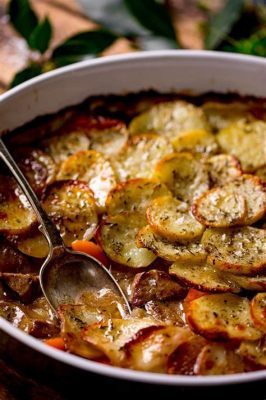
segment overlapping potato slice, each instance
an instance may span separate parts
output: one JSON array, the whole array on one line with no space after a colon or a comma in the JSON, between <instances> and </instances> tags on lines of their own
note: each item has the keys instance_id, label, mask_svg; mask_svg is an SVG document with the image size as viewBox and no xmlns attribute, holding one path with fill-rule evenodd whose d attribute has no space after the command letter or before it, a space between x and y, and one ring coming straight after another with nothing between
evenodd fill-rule
<instances>
[{"instance_id":1,"label":"overlapping potato slice","mask_svg":"<svg viewBox=\"0 0 266 400\"><path fill-rule=\"evenodd\" d=\"M61 181L54 183L47 188L43 202L44 208L58 228L65 243L68 247L75 239L85 239L89 240L95 232L97 227L98 221L94 197L91 191L86 184L76 181Z\"/></svg>"},{"instance_id":2,"label":"overlapping potato slice","mask_svg":"<svg viewBox=\"0 0 266 400\"><path fill-rule=\"evenodd\" d=\"M120 181L123 181L134 178L151 178L156 164L159 160L168 154L172 153L173 149L171 145L167 139L156 134L149 133L131 137L129 140L127 145L121 151L115 159L113 159L113 164Z\"/></svg>"},{"instance_id":3,"label":"overlapping potato slice","mask_svg":"<svg viewBox=\"0 0 266 400\"><path fill-rule=\"evenodd\" d=\"M174 101L170 102L165 102L155 105L145 112L133 118L129 126L130 133L132 134L141 133L149 131L155 131L165 136L170 139L174 139L179 133L199 129L205 129L209 130L209 126L206 117L201 109L184 101Z\"/></svg>"},{"instance_id":4,"label":"overlapping potato slice","mask_svg":"<svg viewBox=\"0 0 266 400\"><path fill-rule=\"evenodd\" d=\"M241 356L236 353L235 350L229 348L221 344L209 344L204 346L199 354L195 363L194 370L195 375L220 375L247 372L251 370L250 366L243 360Z\"/></svg>"},{"instance_id":5,"label":"overlapping potato slice","mask_svg":"<svg viewBox=\"0 0 266 400\"><path fill-rule=\"evenodd\" d=\"M26 273L16 273L0 272L0 281L4 283L5 287L7 287L15 296L15 299L17 296L22 303L27 304L33 302L41 293L38 276L37 274L30 273L24 274Z\"/></svg>"},{"instance_id":6,"label":"overlapping potato slice","mask_svg":"<svg viewBox=\"0 0 266 400\"><path fill-rule=\"evenodd\" d=\"M266 122L262 121L253 121L249 122L245 120L241 120L238 122L230 125L218 133L217 138L219 145L224 152L234 155L238 158L244 171L252 172L265 165L266 159Z\"/></svg>"},{"instance_id":7,"label":"overlapping potato slice","mask_svg":"<svg viewBox=\"0 0 266 400\"><path fill-rule=\"evenodd\" d=\"M190 153L183 152L185 153L175 153L168 156L159 161L155 168L154 177L164 183L179 200L191 202L209 189L209 181L207 169L205 165Z\"/></svg>"},{"instance_id":8,"label":"overlapping potato slice","mask_svg":"<svg viewBox=\"0 0 266 400\"><path fill-rule=\"evenodd\" d=\"M251 304L251 315L253 319L255 325L259 327L261 329L266 333L266 293L259 293L252 299Z\"/></svg>"},{"instance_id":9,"label":"overlapping potato slice","mask_svg":"<svg viewBox=\"0 0 266 400\"><path fill-rule=\"evenodd\" d=\"M231 274L227 276L242 288L246 290L259 292L260 291L266 291L266 276L264 275L248 276L233 274Z\"/></svg>"},{"instance_id":10,"label":"overlapping potato slice","mask_svg":"<svg viewBox=\"0 0 266 400\"><path fill-rule=\"evenodd\" d=\"M147 334L141 338L134 339L125 345L129 359L129 364L130 368L143 371L160 372L166 372L168 358L173 351L180 345L188 340L192 337L192 332L185 328L174 326L169 326L158 329L151 330L150 334Z\"/></svg>"},{"instance_id":11,"label":"overlapping potato slice","mask_svg":"<svg viewBox=\"0 0 266 400\"><path fill-rule=\"evenodd\" d=\"M25 233L29 231L32 227L37 222L35 214L25 196L21 191L17 185L14 179L7 176L2 175L0 178L0 233L6 233L12 235L20 235Z\"/></svg>"},{"instance_id":12,"label":"overlapping potato slice","mask_svg":"<svg viewBox=\"0 0 266 400\"><path fill-rule=\"evenodd\" d=\"M227 183L235 179L241 175L242 173L239 161L233 156L228 154L219 154L211 157L207 159L206 163L211 183L211 186L217 187L218 186L222 186Z\"/></svg>"},{"instance_id":13,"label":"overlapping potato slice","mask_svg":"<svg viewBox=\"0 0 266 400\"><path fill-rule=\"evenodd\" d=\"M175 263L171 265L169 269L169 273L175 277L180 283L199 290L206 292L220 293L229 292L236 293L240 291L240 287L232 280L229 279L226 275L221 273L221 271L217 270L212 266L205 263L198 263L192 264L175 262Z\"/></svg>"},{"instance_id":14,"label":"overlapping potato slice","mask_svg":"<svg viewBox=\"0 0 266 400\"><path fill-rule=\"evenodd\" d=\"M101 211L104 210L106 198L109 192L114 186L116 183L115 173L109 161L101 154L92 150L78 152L65 160L61 165L57 177L58 180L67 180L72 179L87 182L94 194L98 205Z\"/></svg>"},{"instance_id":15,"label":"overlapping potato slice","mask_svg":"<svg viewBox=\"0 0 266 400\"><path fill-rule=\"evenodd\" d=\"M203 296L190 302L186 314L188 322L194 331L207 338L218 340L222 339L249 340L256 340L262 337L263 334L261 330L257 329L253 323L250 311L250 304L248 299L231 293L227 293L225 294L214 294Z\"/></svg>"},{"instance_id":16,"label":"overlapping potato slice","mask_svg":"<svg viewBox=\"0 0 266 400\"><path fill-rule=\"evenodd\" d=\"M243 341L240 346L238 350L238 352L241 356L255 364L264 367L266 367L266 336L263 337L263 338L257 341Z\"/></svg>"},{"instance_id":17,"label":"overlapping potato slice","mask_svg":"<svg viewBox=\"0 0 266 400\"><path fill-rule=\"evenodd\" d=\"M119 213L124 211L133 212L141 212L145 213L147 208L153 199L162 196L166 195L170 195L170 192L165 185L157 181L152 180L143 178L136 178L138 179L133 179L117 184L109 193L106 202L106 209L108 214L111 215Z\"/></svg>"},{"instance_id":18,"label":"overlapping potato slice","mask_svg":"<svg viewBox=\"0 0 266 400\"><path fill-rule=\"evenodd\" d=\"M90 140L87 135L83 132L77 131L67 132L62 132L59 134L51 137L47 139L42 142L42 147L48 152L55 162L59 164L65 160L72 155L80 151L89 149L90 144Z\"/></svg>"},{"instance_id":19,"label":"overlapping potato slice","mask_svg":"<svg viewBox=\"0 0 266 400\"><path fill-rule=\"evenodd\" d=\"M130 213L124 212L113 216L109 216L103 220L97 233L101 246L110 259L120 264L135 268L145 267L151 264L157 257L150 251L146 249L137 247L135 239L138 232L145 224L145 219L143 215L138 213Z\"/></svg>"},{"instance_id":20,"label":"overlapping potato slice","mask_svg":"<svg viewBox=\"0 0 266 400\"><path fill-rule=\"evenodd\" d=\"M205 193L192 204L192 211L196 219L202 224L209 227L223 228L239 225L244 221L247 213L247 207L245 198L242 194L231 191L226 186L221 188L215 188Z\"/></svg>"},{"instance_id":21,"label":"overlapping potato slice","mask_svg":"<svg viewBox=\"0 0 266 400\"><path fill-rule=\"evenodd\" d=\"M147 211L147 219L153 230L160 235L172 241L179 241L181 242L195 239L201 237L205 227L193 217L187 204L179 201L171 196L164 196L153 200Z\"/></svg>"},{"instance_id":22,"label":"overlapping potato slice","mask_svg":"<svg viewBox=\"0 0 266 400\"><path fill-rule=\"evenodd\" d=\"M226 191L241 195L245 198L247 207L247 212L241 224L250 225L262 218L266 210L266 189L258 177L249 174L245 174L232 181L225 185L224 188Z\"/></svg>"},{"instance_id":23,"label":"overlapping potato slice","mask_svg":"<svg viewBox=\"0 0 266 400\"><path fill-rule=\"evenodd\" d=\"M27 257L23 254L6 240L1 239L0 244L0 255L1 253L0 262L0 272L3 273L7 272L10 273L38 273L38 268L33 261Z\"/></svg>"},{"instance_id":24,"label":"overlapping potato slice","mask_svg":"<svg viewBox=\"0 0 266 400\"><path fill-rule=\"evenodd\" d=\"M168 325L172 325L181 327L185 325L183 308L181 299L166 299L164 300L151 300L144 305L145 310L145 314L151 317L157 321L164 323ZM134 309L133 312L137 310L143 311L143 309Z\"/></svg>"},{"instance_id":25,"label":"overlapping potato slice","mask_svg":"<svg viewBox=\"0 0 266 400\"><path fill-rule=\"evenodd\" d=\"M167 364L167 373L171 374L194 375L194 365L201 350L208 342L204 338L197 335L193 335L189 340L185 341L179 345L175 351L169 356Z\"/></svg>"},{"instance_id":26,"label":"overlapping potato slice","mask_svg":"<svg viewBox=\"0 0 266 400\"><path fill-rule=\"evenodd\" d=\"M266 268L266 230L250 227L241 227L243 228L219 229L207 229L204 233L202 239L202 243L208 253L207 262L222 270L241 275L254 275Z\"/></svg>"},{"instance_id":27,"label":"overlapping potato slice","mask_svg":"<svg viewBox=\"0 0 266 400\"><path fill-rule=\"evenodd\" d=\"M214 131L217 131L225 128L229 125L247 117L252 118L248 111L248 107L243 102L239 102L235 101L234 102L224 103L213 101L209 101L204 103L202 107L203 111L207 118L208 122Z\"/></svg>"},{"instance_id":28,"label":"overlapping potato slice","mask_svg":"<svg viewBox=\"0 0 266 400\"><path fill-rule=\"evenodd\" d=\"M256 170L255 173L262 181L262 182L266 183L266 165Z\"/></svg>"},{"instance_id":29,"label":"overlapping potato slice","mask_svg":"<svg viewBox=\"0 0 266 400\"><path fill-rule=\"evenodd\" d=\"M156 270L152 270L137 274L136 275L132 284L131 295L130 300L133 306L141 306L148 302L152 300L163 300L174 297L179 298L184 296L186 292L184 288L174 281L170 275L165 272Z\"/></svg>"},{"instance_id":30,"label":"overlapping potato slice","mask_svg":"<svg viewBox=\"0 0 266 400\"><path fill-rule=\"evenodd\" d=\"M160 257L168 261L200 262L205 260L207 256L204 246L197 242L192 242L185 244L178 242L171 242L159 235L154 232L150 225L147 225L139 231L136 239L138 247L144 247L150 250L155 254Z\"/></svg>"},{"instance_id":31,"label":"overlapping potato slice","mask_svg":"<svg viewBox=\"0 0 266 400\"><path fill-rule=\"evenodd\" d=\"M129 319L125 320L121 319L111 319L94 324L84 328L81 334L83 340L92 345L98 350L102 352L114 365L125 366L126 362L126 352L124 347L129 341L138 337L138 335L142 336L142 332L146 329L150 330L157 329L158 323L150 318L143 318L141 319Z\"/></svg>"},{"instance_id":32,"label":"overlapping potato slice","mask_svg":"<svg viewBox=\"0 0 266 400\"><path fill-rule=\"evenodd\" d=\"M179 133L178 136L173 139L172 142L175 152L187 152L209 154L215 154L218 150L218 145L216 141L215 136L210 132L206 130L202 129L187 131Z\"/></svg>"},{"instance_id":33,"label":"overlapping potato slice","mask_svg":"<svg viewBox=\"0 0 266 400\"><path fill-rule=\"evenodd\" d=\"M49 251L49 248L48 243L44 235L39 231L38 227L34 227L25 237L23 236L19 238L15 241L17 248L24 254L31 257L38 258L43 258L47 256Z\"/></svg>"},{"instance_id":34,"label":"overlapping potato slice","mask_svg":"<svg viewBox=\"0 0 266 400\"><path fill-rule=\"evenodd\" d=\"M42 190L49 184L55 180L56 172L56 167L54 162L52 158L46 153L41 150L28 147L24 147L17 150L14 156L20 168L28 180L30 184L33 189L37 194L41 194Z\"/></svg>"}]
</instances>

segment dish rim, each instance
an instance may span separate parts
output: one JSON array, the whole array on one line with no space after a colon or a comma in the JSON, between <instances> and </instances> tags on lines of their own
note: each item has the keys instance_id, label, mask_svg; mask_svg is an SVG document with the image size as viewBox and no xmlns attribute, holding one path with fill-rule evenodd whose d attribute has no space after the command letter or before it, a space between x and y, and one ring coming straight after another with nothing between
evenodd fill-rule
<instances>
[{"instance_id":1,"label":"dish rim","mask_svg":"<svg viewBox=\"0 0 266 400\"><path fill-rule=\"evenodd\" d=\"M200 376L169 375L165 374L130 370L113 366L104 365L94 361L85 359L75 355L58 350L48 346L38 339L32 337L14 326L4 318L0 317L1 329L10 336L19 341L23 344L50 358L85 371L95 373L113 378L117 378L131 381L161 385L184 386L210 386L235 384L251 382L266 379L266 370L233 374L228 375ZM0 104L28 89L38 87L39 83L61 76L79 72L84 69L107 64L111 65L116 63L120 64L131 60L145 60L161 58L176 58L207 59L249 63L266 67L266 59L248 55L199 50L158 50L160 51L138 52L119 55L114 55L96 59L85 60L74 64L51 71L29 80L1 95L0 96Z\"/></svg>"}]
</instances>

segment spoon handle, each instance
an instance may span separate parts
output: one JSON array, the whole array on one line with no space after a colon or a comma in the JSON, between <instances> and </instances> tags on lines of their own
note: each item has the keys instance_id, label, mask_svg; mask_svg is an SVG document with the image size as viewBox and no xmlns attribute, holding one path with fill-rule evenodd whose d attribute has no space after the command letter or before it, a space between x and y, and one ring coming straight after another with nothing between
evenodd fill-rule
<instances>
[{"instance_id":1,"label":"spoon handle","mask_svg":"<svg viewBox=\"0 0 266 400\"><path fill-rule=\"evenodd\" d=\"M0 157L7 166L16 180L19 186L27 198L34 210L36 214L38 220L41 225L39 229L45 236L48 242L51 254L55 248L64 247L63 241L61 237L59 232L50 219L47 214L44 210L38 198L33 190L22 172L13 158L9 152L2 139L0 137Z\"/></svg>"}]
</instances>

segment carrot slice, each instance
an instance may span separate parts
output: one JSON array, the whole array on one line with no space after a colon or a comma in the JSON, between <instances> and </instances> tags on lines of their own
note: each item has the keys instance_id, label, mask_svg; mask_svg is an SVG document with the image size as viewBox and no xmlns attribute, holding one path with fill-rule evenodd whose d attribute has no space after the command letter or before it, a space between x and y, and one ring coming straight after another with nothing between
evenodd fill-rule
<instances>
[{"instance_id":1,"label":"carrot slice","mask_svg":"<svg viewBox=\"0 0 266 400\"><path fill-rule=\"evenodd\" d=\"M43 341L46 344L59 350L63 350L64 351L66 350L65 346L65 342L64 342L63 338L59 337L53 337L55 338L50 338Z\"/></svg>"},{"instance_id":2,"label":"carrot slice","mask_svg":"<svg viewBox=\"0 0 266 400\"><path fill-rule=\"evenodd\" d=\"M73 250L85 253L95 258L101 262L104 266L109 267L110 263L108 259L105 255L103 251L100 246L91 241L81 240L77 240L73 242L72 243L72 248Z\"/></svg>"}]
</instances>

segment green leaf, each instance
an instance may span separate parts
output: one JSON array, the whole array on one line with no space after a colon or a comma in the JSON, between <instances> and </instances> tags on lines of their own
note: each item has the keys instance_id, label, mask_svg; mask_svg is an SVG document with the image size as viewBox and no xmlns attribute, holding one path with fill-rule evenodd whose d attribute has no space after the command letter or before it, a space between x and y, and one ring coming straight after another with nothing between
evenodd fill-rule
<instances>
[{"instance_id":1,"label":"green leaf","mask_svg":"<svg viewBox=\"0 0 266 400\"><path fill-rule=\"evenodd\" d=\"M28 40L28 43L31 48L37 50L43 54L48 48L49 46L52 35L52 27L50 22L48 18L47 17L39 24L38 24L31 34Z\"/></svg>"},{"instance_id":2,"label":"green leaf","mask_svg":"<svg viewBox=\"0 0 266 400\"><path fill-rule=\"evenodd\" d=\"M266 32L261 31L263 32L259 32L256 34L251 36L247 39L238 40L230 39L231 45L228 45L224 46L223 50L227 51L240 53L259 56L264 57L266 57Z\"/></svg>"},{"instance_id":3,"label":"green leaf","mask_svg":"<svg viewBox=\"0 0 266 400\"><path fill-rule=\"evenodd\" d=\"M27 41L31 34L38 24L38 19L30 4L28 0L11 0L8 7L8 13L10 17L10 21L18 33L20 33Z\"/></svg>"},{"instance_id":4,"label":"green leaf","mask_svg":"<svg viewBox=\"0 0 266 400\"><path fill-rule=\"evenodd\" d=\"M75 62L82 59L88 55L98 55L112 44L118 37L117 35L113 33L103 29L99 29L93 31L83 32L76 35L68 39L62 44L55 48L52 55L52 60L60 64L60 59L67 59L71 60L69 63Z\"/></svg>"},{"instance_id":5,"label":"green leaf","mask_svg":"<svg viewBox=\"0 0 266 400\"><path fill-rule=\"evenodd\" d=\"M208 49L213 49L217 48L231 31L234 25L238 20L240 18L244 2L244 0L227 0L226 4L222 10L216 14L209 17L207 28L207 33L205 39L205 47Z\"/></svg>"},{"instance_id":6,"label":"green leaf","mask_svg":"<svg viewBox=\"0 0 266 400\"><path fill-rule=\"evenodd\" d=\"M28 80L41 74L42 72L42 67L39 65L33 64L28 67L18 72L15 76L10 84L10 88L14 87Z\"/></svg>"},{"instance_id":7,"label":"green leaf","mask_svg":"<svg viewBox=\"0 0 266 400\"><path fill-rule=\"evenodd\" d=\"M165 37L174 41L176 40L175 30L174 30L170 16L165 6L159 3L154 0L147 0L143 1L137 0L123 0L127 8L140 24L155 34L155 35Z\"/></svg>"}]
</instances>

